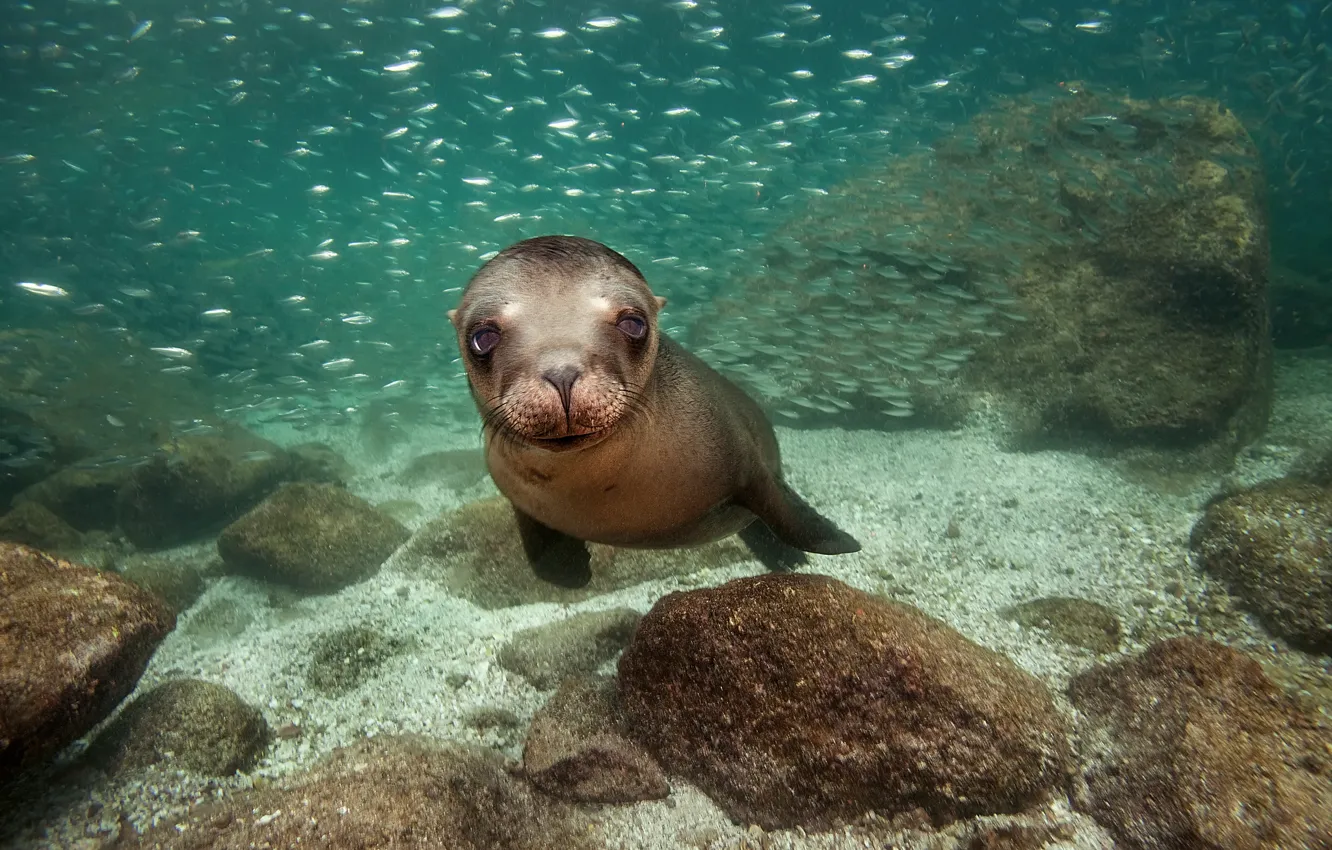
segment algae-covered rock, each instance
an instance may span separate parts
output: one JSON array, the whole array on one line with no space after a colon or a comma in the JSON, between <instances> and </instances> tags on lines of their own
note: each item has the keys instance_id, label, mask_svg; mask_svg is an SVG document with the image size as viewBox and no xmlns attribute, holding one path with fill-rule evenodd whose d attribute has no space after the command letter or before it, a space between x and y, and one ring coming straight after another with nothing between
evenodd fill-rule
<instances>
[{"instance_id":1,"label":"algae-covered rock","mask_svg":"<svg viewBox=\"0 0 1332 850\"><path fill-rule=\"evenodd\" d=\"M554 695L534 716L523 750L523 770L529 781L546 793L568 800L597 803L627 803L665 798L670 792L665 776L652 757L624 733L622 715L617 706L614 680L603 677L572 677L565 680Z\"/></svg>"},{"instance_id":2,"label":"algae-covered rock","mask_svg":"<svg viewBox=\"0 0 1332 850\"><path fill-rule=\"evenodd\" d=\"M453 490L467 489L484 479L488 474L483 453L478 449L449 450L429 453L413 458L398 476L400 482L409 486L418 486L428 484L439 484Z\"/></svg>"},{"instance_id":3,"label":"algae-covered rock","mask_svg":"<svg viewBox=\"0 0 1332 850\"><path fill-rule=\"evenodd\" d=\"M8 513L0 516L0 540L27 545L47 550L67 550L79 546L82 541L82 535L43 505L34 501L18 501Z\"/></svg>"},{"instance_id":4,"label":"algae-covered rock","mask_svg":"<svg viewBox=\"0 0 1332 850\"><path fill-rule=\"evenodd\" d=\"M765 574L712 588L666 595L642 619L619 664L619 695L630 729L668 771L689 778L737 819L769 828L826 828L872 811L888 817L921 809L936 823L975 815L1015 812L1037 802L1063 783L1069 750L1063 723L1043 684L1003 656L975 644L946 625L913 608L866 594L828 577L805 574Z\"/></svg>"},{"instance_id":5,"label":"algae-covered rock","mask_svg":"<svg viewBox=\"0 0 1332 850\"><path fill-rule=\"evenodd\" d=\"M88 463L65 468L25 490L16 497L16 504L28 501L42 505L79 531L101 530L108 531L116 529L118 493L134 472L129 465Z\"/></svg>"},{"instance_id":6,"label":"algae-covered rock","mask_svg":"<svg viewBox=\"0 0 1332 850\"><path fill-rule=\"evenodd\" d=\"M628 642L640 618L639 614L631 609L617 608L604 611L588 612L520 631L499 651L498 660L501 667L524 677L534 688L552 689L568 676L593 672L623 649Z\"/></svg>"},{"instance_id":7,"label":"algae-covered rock","mask_svg":"<svg viewBox=\"0 0 1332 850\"><path fill-rule=\"evenodd\" d=\"M755 271L714 304L690 341L703 357L727 371L762 400L781 422L795 426L890 427L947 425L981 406L1004 412L1019 446L1059 443L1187 449L1205 463L1223 464L1265 424L1271 397L1271 349L1267 313L1268 242L1264 179L1256 148L1235 116L1213 101L1195 97L1142 102L1069 86L1055 95L1006 98L935 143L933 150L887 157L809 201L809 209L773 233L754 260Z\"/></svg>"},{"instance_id":8,"label":"algae-covered rock","mask_svg":"<svg viewBox=\"0 0 1332 850\"><path fill-rule=\"evenodd\" d=\"M5 781L86 733L106 716L131 692L159 643L174 626L174 615L162 601L118 576L56 559L26 547L0 542L0 783Z\"/></svg>"},{"instance_id":9,"label":"algae-covered rock","mask_svg":"<svg viewBox=\"0 0 1332 850\"><path fill-rule=\"evenodd\" d=\"M1204 569L1225 583L1270 631L1314 652L1332 653L1332 488L1301 479L1283 479L1264 483L1213 502L1193 530L1192 545Z\"/></svg>"},{"instance_id":10,"label":"algae-covered rock","mask_svg":"<svg viewBox=\"0 0 1332 850\"><path fill-rule=\"evenodd\" d=\"M249 768L257 759L268 741L269 729L261 713L247 704L226 687L194 678L168 682L138 697L124 708L93 743L88 757L112 772L131 771L157 765L208 776L224 777Z\"/></svg>"},{"instance_id":11,"label":"algae-covered rock","mask_svg":"<svg viewBox=\"0 0 1332 850\"><path fill-rule=\"evenodd\" d=\"M277 446L240 429L228 429L224 433L180 437L161 447L147 461L135 467L117 496L119 525L132 543L143 548L161 548L190 540L219 529L256 505L292 473L289 459Z\"/></svg>"},{"instance_id":12,"label":"algae-covered rock","mask_svg":"<svg viewBox=\"0 0 1332 850\"><path fill-rule=\"evenodd\" d=\"M439 579L453 592L479 606L490 609L540 602L574 602L646 581L742 563L752 557L748 549L735 537L697 548L668 550L637 550L590 544L592 577L587 587L571 590L542 581L533 572L523 552L512 508L504 498L498 497L475 501L432 521L416 533L394 562L395 569Z\"/></svg>"},{"instance_id":13,"label":"algae-covered rock","mask_svg":"<svg viewBox=\"0 0 1332 850\"><path fill-rule=\"evenodd\" d=\"M161 597L178 613L189 609L205 590L205 576L216 569L216 554L210 552L211 558L202 552L186 550L172 550L167 552L132 555L124 559L120 567L121 575L135 584Z\"/></svg>"},{"instance_id":14,"label":"algae-covered rock","mask_svg":"<svg viewBox=\"0 0 1332 850\"><path fill-rule=\"evenodd\" d=\"M218 550L228 569L260 579L286 584L311 592L330 592L367 578L410 536L408 530L395 520L375 510L369 503L334 485L294 483L281 486L272 496L226 528L218 538Z\"/></svg>"},{"instance_id":15,"label":"algae-covered rock","mask_svg":"<svg viewBox=\"0 0 1332 850\"><path fill-rule=\"evenodd\" d=\"M1040 629L1061 642L1103 654L1118 651L1122 630L1117 615L1105 606L1083 599L1060 597L1048 597L1033 600L1013 606L1001 612L1004 617L1027 627Z\"/></svg>"},{"instance_id":16,"label":"algae-covered rock","mask_svg":"<svg viewBox=\"0 0 1332 850\"><path fill-rule=\"evenodd\" d=\"M311 442L298 444L287 449L286 455L291 466L289 475L291 480L318 483L328 483L343 486L352 476L354 471L351 466L336 450L324 444Z\"/></svg>"},{"instance_id":17,"label":"algae-covered rock","mask_svg":"<svg viewBox=\"0 0 1332 850\"><path fill-rule=\"evenodd\" d=\"M453 850L593 850L589 822L570 805L545 797L506 771L502 756L482 748L435 741L415 736L376 736L338 750L306 774L285 780L281 787L237 793L212 806L192 809L180 822L159 826L143 836L127 836L122 843L128 850L250 850L257 847L281 848L316 847L338 850L397 847L435 847Z\"/></svg>"},{"instance_id":18,"label":"algae-covered rock","mask_svg":"<svg viewBox=\"0 0 1332 850\"><path fill-rule=\"evenodd\" d=\"M1188 637L1163 641L1131 659L1095 668L1073 679L1069 693L1082 718L1080 762L1087 785L1075 803L1109 830L1124 850L1266 850L1270 848L1321 848L1332 846L1332 730L1325 720L1305 710L1269 680L1258 663L1225 646L1201 638Z\"/></svg>"}]
</instances>

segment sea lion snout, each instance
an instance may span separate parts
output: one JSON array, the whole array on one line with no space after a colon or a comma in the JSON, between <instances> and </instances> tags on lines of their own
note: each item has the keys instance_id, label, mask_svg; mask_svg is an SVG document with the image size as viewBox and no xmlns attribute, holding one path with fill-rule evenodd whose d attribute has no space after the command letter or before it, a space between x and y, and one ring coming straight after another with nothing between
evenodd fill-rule
<instances>
[{"instance_id":1,"label":"sea lion snout","mask_svg":"<svg viewBox=\"0 0 1332 850\"><path fill-rule=\"evenodd\" d=\"M542 376L545 381L553 386L559 395L567 417L570 413L572 391L575 383L581 375L581 371L577 366L567 365L545 371Z\"/></svg>"}]
</instances>

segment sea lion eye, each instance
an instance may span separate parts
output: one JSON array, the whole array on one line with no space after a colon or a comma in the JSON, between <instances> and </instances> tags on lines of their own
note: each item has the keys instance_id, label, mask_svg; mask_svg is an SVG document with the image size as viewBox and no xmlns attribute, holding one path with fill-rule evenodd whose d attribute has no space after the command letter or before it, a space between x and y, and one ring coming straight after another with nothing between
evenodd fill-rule
<instances>
[{"instance_id":1,"label":"sea lion eye","mask_svg":"<svg viewBox=\"0 0 1332 850\"><path fill-rule=\"evenodd\" d=\"M647 323L642 317L634 314L626 314L619 319L617 323L617 328L628 337L635 340L640 340L646 335L647 329Z\"/></svg>"},{"instance_id":2,"label":"sea lion eye","mask_svg":"<svg viewBox=\"0 0 1332 850\"><path fill-rule=\"evenodd\" d=\"M497 328L487 325L474 330L469 339L469 345L473 353L478 356L485 356L491 353L498 344L500 338L500 334Z\"/></svg>"}]
</instances>

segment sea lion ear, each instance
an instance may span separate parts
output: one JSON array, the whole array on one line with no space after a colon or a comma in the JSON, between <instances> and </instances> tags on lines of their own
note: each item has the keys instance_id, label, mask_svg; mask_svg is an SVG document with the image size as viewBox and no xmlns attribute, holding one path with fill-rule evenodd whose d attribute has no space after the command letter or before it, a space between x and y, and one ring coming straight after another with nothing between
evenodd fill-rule
<instances>
[{"instance_id":1,"label":"sea lion ear","mask_svg":"<svg viewBox=\"0 0 1332 850\"><path fill-rule=\"evenodd\" d=\"M658 310L664 309L667 302L667 298L660 296L654 296L657 306Z\"/></svg>"},{"instance_id":2,"label":"sea lion ear","mask_svg":"<svg viewBox=\"0 0 1332 850\"><path fill-rule=\"evenodd\" d=\"M447 311L447 316L451 324L456 328L457 309L454 309Z\"/></svg>"}]
</instances>

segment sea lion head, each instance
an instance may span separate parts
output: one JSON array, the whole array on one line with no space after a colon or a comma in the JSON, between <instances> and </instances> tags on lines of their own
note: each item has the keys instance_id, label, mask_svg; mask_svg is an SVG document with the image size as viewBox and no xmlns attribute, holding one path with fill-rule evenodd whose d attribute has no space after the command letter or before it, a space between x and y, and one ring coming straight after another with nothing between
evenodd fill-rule
<instances>
[{"instance_id":1,"label":"sea lion head","mask_svg":"<svg viewBox=\"0 0 1332 850\"><path fill-rule=\"evenodd\" d=\"M450 312L472 393L492 434L556 452L584 448L606 439L622 422L641 409L656 358L658 343L658 314L666 300L653 295L639 269L625 257L596 241L570 236L543 236L516 243L489 260L468 282L458 308Z\"/></svg>"}]
</instances>

